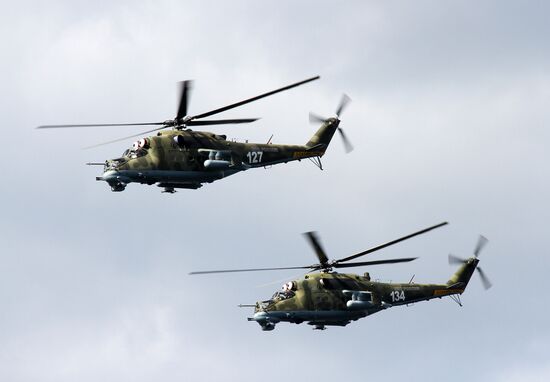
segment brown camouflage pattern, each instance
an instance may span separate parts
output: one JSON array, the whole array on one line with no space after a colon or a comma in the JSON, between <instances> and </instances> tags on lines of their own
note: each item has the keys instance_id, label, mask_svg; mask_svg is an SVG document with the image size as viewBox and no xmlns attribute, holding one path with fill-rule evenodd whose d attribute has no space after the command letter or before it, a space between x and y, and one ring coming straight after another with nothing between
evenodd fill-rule
<instances>
[{"instance_id":1,"label":"brown camouflage pattern","mask_svg":"<svg viewBox=\"0 0 550 382\"><path fill-rule=\"evenodd\" d=\"M307 274L301 279L285 284L283 291L275 294L270 300L256 302L254 318L248 320L259 322L263 330L272 330L278 322L300 323L305 322L319 329L324 329L325 325L345 326L350 322L392 307L420 302L442 297L462 294L477 266L479 260L472 257L456 271L446 283L436 284L398 283L389 283L372 281L368 273L362 276L354 274L347 274L332 272L322 272ZM367 306L360 309L355 309L348 306L352 293L360 294L365 292L372 297ZM292 288L287 287L292 284Z\"/></svg>"},{"instance_id":2,"label":"brown camouflage pattern","mask_svg":"<svg viewBox=\"0 0 550 382\"><path fill-rule=\"evenodd\" d=\"M251 168L263 167L303 159L323 156L339 124L339 119L329 118L305 145L290 145L282 144L237 142L229 140L223 135L219 135L209 132L188 130L161 130L154 136L144 138L135 143L133 148L128 150L119 158L106 161L103 176L96 179L108 182L114 191L122 191L128 183L156 184L166 188L198 188L203 183L209 183ZM214 165L209 167L209 159L215 161ZM136 148L137 143L142 142L142 147Z\"/></svg>"}]
</instances>

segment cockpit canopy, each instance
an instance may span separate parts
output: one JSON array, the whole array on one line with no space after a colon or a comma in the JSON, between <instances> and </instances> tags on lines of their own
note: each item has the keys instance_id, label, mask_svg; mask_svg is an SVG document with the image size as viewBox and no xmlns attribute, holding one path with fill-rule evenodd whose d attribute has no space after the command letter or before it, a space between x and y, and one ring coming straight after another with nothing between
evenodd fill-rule
<instances>
[{"instance_id":1,"label":"cockpit canopy","mask_svg":"<svg viewBox=\"0 0 550 382\"><path fill-rule=\"evenodd\" d=\"M286 283L282 286L282 290L278 291L273 295L271 300L277 302L275 301L280 301L285 300L291 298L295 296L295 292L298 288L297 287L297 282L293 281Z\"/></svg>"},{"instance_id":2,"label":"cockpit canopy","mask_svg":"<svg viewBox=\"0 0 550 382\"><path fill-rule=\"evenodd\" d=\"M141 157L147 154L147 150L150 146L150 142L148 138L143 138L133 143L132 147L131 147L123 152L122 156L123 158L130 159L134 159L140 157Z\"/></svg>"}]
</instances>

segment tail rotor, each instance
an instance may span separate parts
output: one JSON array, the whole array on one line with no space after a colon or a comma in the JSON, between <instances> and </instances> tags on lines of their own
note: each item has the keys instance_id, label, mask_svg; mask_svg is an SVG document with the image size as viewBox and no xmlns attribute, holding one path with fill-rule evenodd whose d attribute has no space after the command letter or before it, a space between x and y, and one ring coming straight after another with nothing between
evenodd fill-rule
<instances>
[{"instance_id":1,"label":"tail rotor","mask_svg":"<svg viewBox=\"0 0 550 382\"><path fill-rule=\"evenodd\" d=\"M343 94L339 105L336 111L336 116L339 118L342 112L347 106L351 100L351 98L345 94Z\"/></svg>"},{"instance_id":2,"label":"tail rotor","mask_svg":"<svg viewBox=\"0 0 550 382\"><path fill-rule=\"evenodd\" d=\"M340 117L343 111L347 106L351 100L350 97L345 94L344 93L335 113L336 117L328 118L323 117L311 112L310 111L309 118L310 123L324 123L332 121L330 120L335 120L337 124L337 129L343 141L344 146L346 153L350 153L354 148L341 127L339 127Z\"/></svg>"},{"instance_id":3,"label":"tail rotor","mask_svg":"<svg viewBox=\"0 0 550 382\"><path fill-rule=\"evenodd\" d=\"M474 258L466 259L461 258L451 254L449 254L449 264L453 265L460 264L465 264L474 259L479 262L479 255L488 242L488 241L484 236L480 235L476 244L474 251ZM491 282L483 270L478 266L475 267L480 277L482 283L485 289L491 288L492 284Z\"/></svg>"}]
</instances>

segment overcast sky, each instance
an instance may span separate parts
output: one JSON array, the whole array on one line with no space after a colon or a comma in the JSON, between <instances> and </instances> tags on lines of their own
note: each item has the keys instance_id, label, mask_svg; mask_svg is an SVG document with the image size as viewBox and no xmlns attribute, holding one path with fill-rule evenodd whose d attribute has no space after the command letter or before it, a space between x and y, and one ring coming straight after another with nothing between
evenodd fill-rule
<instances>
[{"instance_id":1,"label":"overcast sky","mask_svg":"<svg viewBox=\"0 0 550 382\"><path fill-rule=\"evenodd\" d=\"M550 105L549 5L542 1L350 1L341 3L322 1L95 1L22 1L3 4L0 16L0 63L3 167L0 270L0 381L259 381L303 380L548 381L550 377L550 333L547 283L550 261L548 254ZM356 150L347 156L337 136L323 159L324 172L306 161L245 172L196 190L163 195L157 187L129 185L124 193L112 193L105 183L94 181L101 169L83 164L116 157L132 144L131 140L85 151L80 148L137 132L131 128L34 131L39 124L155 121L174 117L177 105L177 80L195 79L190 112L199 113L319 74L321 80L231 111L223 117L262 117L251 125L215 127L215 132L263 143L274 133L274 143L305 143L317 128L308 123L308 111L330 116L344 91L353 99L341 121ZM281 324L272 332L262 332L257 324L245 321L253 312L236 305L268 298L284 282L302 276L295 272L190 277L189 271L216 268L306 265L315 259L300 233L317 229L331 258L340 258L447 219L452 224L375 254L372 258L420 256L416 262L367 269L375 279L399 281L445 282L455 270L447 264L448 252L470 257L479 233L490 238L480 262L495 286L486 292L476 276L463 296L463 308L448 299L392 309L343 327L314 332L310 326Z\"/></svg>"}]
</instances>

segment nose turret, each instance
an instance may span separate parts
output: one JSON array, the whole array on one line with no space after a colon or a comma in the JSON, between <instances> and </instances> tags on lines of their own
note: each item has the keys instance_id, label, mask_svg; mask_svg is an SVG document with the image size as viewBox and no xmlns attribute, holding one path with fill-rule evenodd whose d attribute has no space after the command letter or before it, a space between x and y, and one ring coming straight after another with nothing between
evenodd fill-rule
<instances>
[{"instance_id":1,"label":"nose turret","mask_svg":"<svg viewBox=\"0 0 550 382\"><path fill-rule=\"evenodd\" d=\"M249 321L254 321L258 323L263 331L270 331L274 329L276 324L281 320L277 318L264 311L258 311L260 312L255 312L254 316L251 318L249 318Z\"/></svg>"},{"instance_id":2,"label":"nose turret","mask_svg":"<svg viewBox=\"0 0 550 382\"><path fill-rule=\"evenodd\" d=\"M122 177L118 170L119 168L124 162L121 157L116 159L108 160L105 161L103 172L104 170L103 175L96 177L96 181L104 181L108 183L112 191L117 192L124 191L127 184L131 180Z\"/></svg>"},{"instance_id":3,"label":"nose turret","mask_svg":"<svg viewBox=\"0 0 550 382\"><path fill-rule=\"evenodd\" d=\"M115 160L109 160L109 159L105 161L104 169L104 173L110 170L113 170L117 168L118 162L113 161Z\"/></svg>"}]
</instances>

